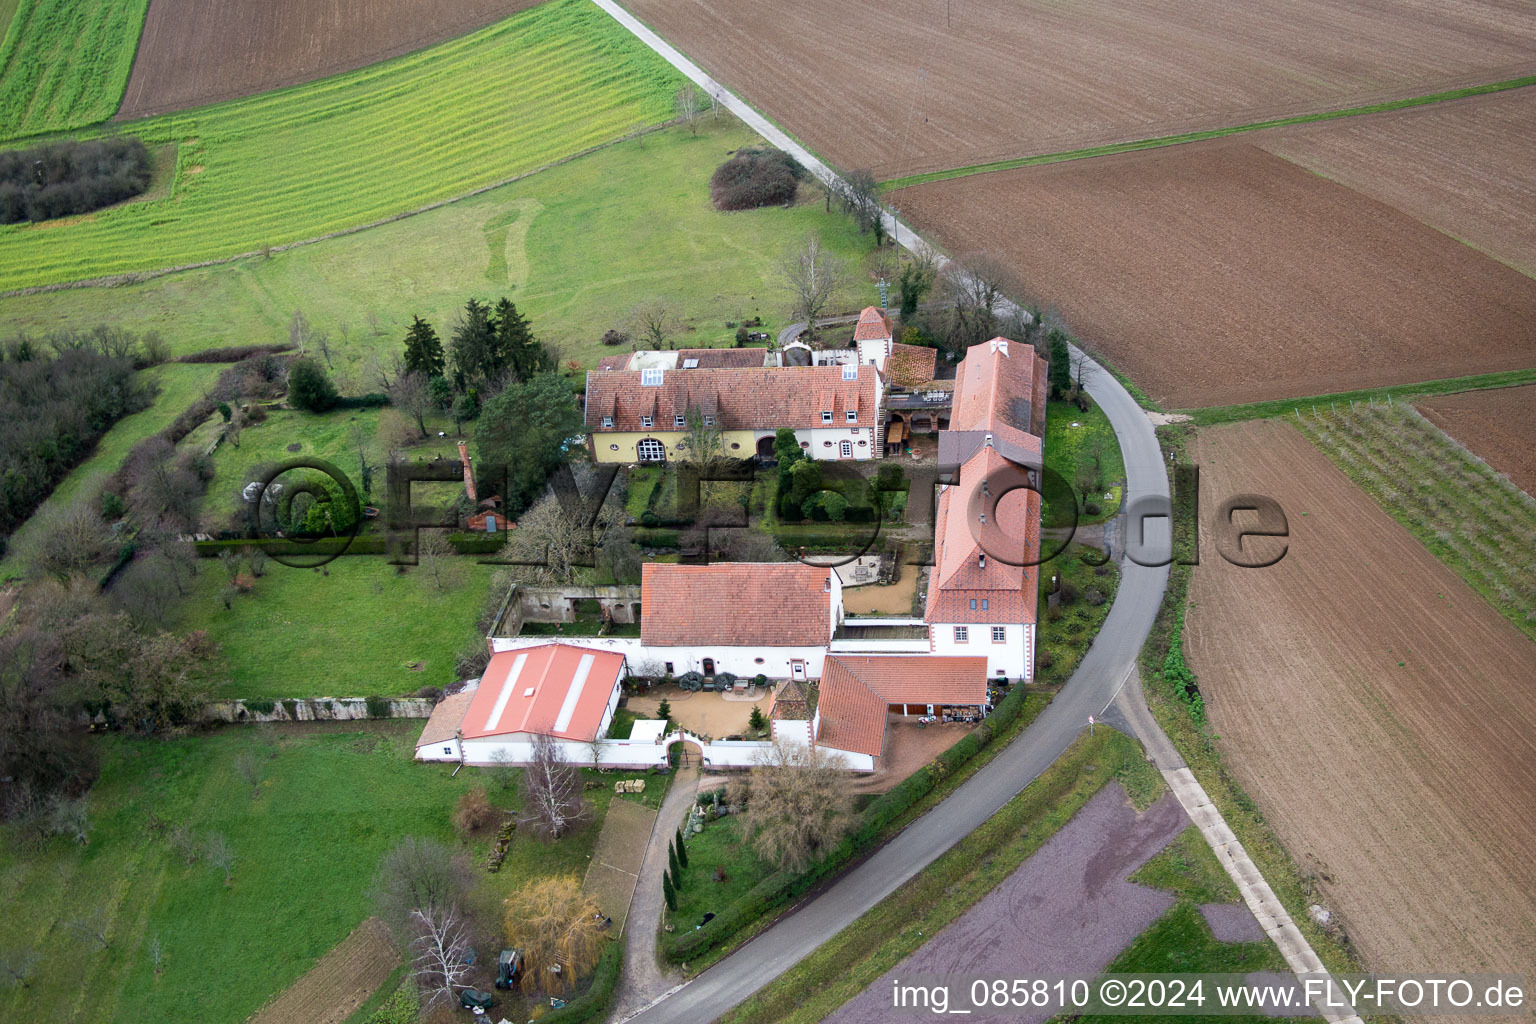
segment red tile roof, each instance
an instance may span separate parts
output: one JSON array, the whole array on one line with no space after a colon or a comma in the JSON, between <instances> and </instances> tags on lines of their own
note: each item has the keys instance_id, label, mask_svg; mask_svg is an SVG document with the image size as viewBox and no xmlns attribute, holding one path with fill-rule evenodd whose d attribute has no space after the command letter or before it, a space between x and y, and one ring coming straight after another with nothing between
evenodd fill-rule
<instances>
[{"instance_id":1,"label":"red tile roof","mask_svg":"<svg viewBox=\"0 0 1536 1024\"><path fill-rule=\"evenodd\" d=\"M476 691L466 691L446 697L435 706L431 715L428 719L417 742L417 747L446 742L454 739L465 718Z\"/></svg>"},{"instance_id":2,"label":"red tile roof","mask_svg":"<svg viewBox=\"0 0 1536 1024\"><path fill-rule=\"evenodd\" d=\"M593 740L620 679L624 659L621 654L562 644L551 644L494 653L462 723L465 739L520 733L539 734L580 741Z\"/></svg>"},{"instance_id":3,"label":"red tile roof","mask_svg":"<svg viewBox=\"0 0 1536 1024\"><path fill-rule=\"evenodd\" d=\"M587 428L597 431L674 430L675 416L686 416L690 408L717 417L717 424L724 429L774 430L783 427L803 429L823 426L821 412L832 412L834 426L848 426L845 411L856 411L858 426L874 426L878 419L879 383L877 371L871 366L857 366L857 380L843 380L841 366L820 367L710 368L662 371L662 384L646 386L642 382L642 371L595 372L588 375L585 412ZM641 427L641 416L653 416L652 428ZM605 429L600 426L604 417L612 417L614 425Z\"/></svg>"},{"instance_id":4,"label":"red tile roof","mask_svg":"<svg viewBox=\"0 0 1536 1024\"><path fill-rule=\"evenodd\" d=\"M711 348L678 350L678 368L684 368L685 361L698 360L695 369L730 368L763 368L767 350L763 347L744 347L740 348Z\"/></svg>"},{"instance_id":5,"label":"red tile roof","mask_svg":"<svg viewBox=\"0 0 1536 1024\"><path fill-rule=\"evenodd\" d=\"M854 341L889 339L893 337L893 328L888 316L878 307L870 306L862 309L854 334Z\"/></svg>"},{"instance_id":6,"label":"red tile roof","mask_svg":"<svg viewBox=\"0 0 1536 1024\"><path fill-rule=\"evenodd\" d=\"M885 364L886 375L895 383L909 388L918 388L933 381L938 351L933 348L903 344L895 344ZM943 382L948 386L953 386L948 382Z\"/></svg>"},{"instance_id":7,"label":"red tile roof","mask_svg":"<svg viewBox=\"0 0 1536 1024\"><path fill-rule=\"evenodd\" d=\"M642 643L646 646L822 646L829 643L832 631L829 568L798 563L720 563L709 565L688 565L647 562L642 569Z\"/></svg>"},{"instance_id":8,"label":"red tile roof","mask_svg":"<svg viewBox=\"0 0 1536 1024\"><path fill-rule=\"evenodd\" d=\"M833 748L878 756L882 753L888 704L984 705L987 697L986 657L966 657L836 656L827 658L819 686L820 723L817 743Z\"/></svg>"},{"instance_id":9,"label":"red tile roof","mask_svg":"<svg viewBox=\"0 0 1536 1024\"><path fill-rule=\"evenodd\" d=\"M1046 365L1030 345L999 337L969 348L959 368L952 402L950 429L958 431L987 431L1022 449L1039 453L1041 446L1035 430L1034 402L1035 381L1046 374Z\"/></svg>"}]
</instances>

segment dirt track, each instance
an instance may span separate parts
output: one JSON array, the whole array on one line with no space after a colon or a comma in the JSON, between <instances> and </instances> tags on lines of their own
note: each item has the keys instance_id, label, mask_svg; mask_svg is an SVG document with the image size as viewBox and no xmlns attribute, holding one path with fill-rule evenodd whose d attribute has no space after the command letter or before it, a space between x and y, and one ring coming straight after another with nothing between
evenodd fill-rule
<instances>
[{"instance_id":1,"label":"dirt track","mask_svg":"<svg viewBox=\"0 0 1536 1024\"><path fill-rule=\"evenodd\" d=\"M250 1024L337 1024L351 1015L383 984L400 959L389 930L378 918L369 917L349 936L323 956L312 969L250 1019Z\"/></svg>"},{"instance_id":2,"label":"dirt track","mask_svg":"<svg viewBox=\"0 0 1536 1024\"><path fill-rule=\"evenodd\" d=\"M1128 876L1180 834L1189 822L1174 796L1167 794L1138 816L1117 782L1106 786L1076 813L1073 819L995 889L827 1020L833 1024L878 1024L906 1018L892 1014L891 978L919 975L989 975L1002 978L1047 974L1090 973L1103 967L1174 904L1173 895L1125 881ZM1043 1009L1032 1017L1015 1010L1009 1015L971 1014L966 1020L1024 1022L1045 1020L1050 1014Z\"/></svg>"},{"instance_id":3,"label":"dirt track","mask_svg":"<svg viewBox=\"0 0 1536 1024\"><path fill-rule=\"evenodd\" d=\"M182 109L304 82L418 50L491 23L535 4L538 0L443 0L430 4L399 0L268 0L258 3L223 0L151 0L138 50L118 118L130 118Z\"/></svg>"},{"instance_id":4,"label":"dirt track","mask_svg":"<svg viewBox=\"0 0 1536 1024\"><path fill-rule=\"evenodd\" d=\"M1536 89L1526 88L1424 107L1303 126L1252 136L1258 146L1394 207L1529 274L1536 274L1536 115Z\"/></svg>"},{"instance_id":5,"label":"dirt track","mask_svg":"<svg viewBox=\"0 0 1536 1024\"><path fill-rule=\"evenodd\" d=\"M1175 409L1296 397L1523 367L1536 363L1536 282L1401 213L1236 139L1103 158L979 175L900 190L893 199L919 230L931 231L951 253L992 250L1014 270L1018 294L1060 305L1075 331L1160 402Z\"/></svg>"},{"instance_id":6,"label":"dirt track","mask_svg":"<svg viewBox=\"0 0 1536 1024\"><path fill-rule=\"evenodd\" d=\"M1414 404L1430 420L1528 494L1536 498L1536 385L1462 393L1420 400Z\"/></svg>"},{"instance_id":7,"label":"dirt track","mask_svg":"<svg viewBox=\"0 0 1536 1024\"><path fill-rule=\"evenodd\" d=\"M1258 421L1203 431L1193 451L1202 471L1203 509L1236 492L1258 492L1276 497L1287 513L1291 534L1288 554L1272 569L1238 569L1220 560L1206 528L1184 635L1224 758L1303 870L1317 873L1325 902L1336 910L1371 970L1536 971L1536 764L1536 648L1283 421Z\"/></svg>"},{"instance_id":8,"label":"dirt track","mask_svg":"<svg viewBox=\"0 0 1536 1024\"><path fill-rule=\"evenodd\" d=\"M885 177L1274 118L1529 74L1536 59L1536 8L1493 0L1455 0L1413 6L1376 0L1351 5L1329 0L1275 0L1262 4L1133 0L888 0L877 5L841 0L631 0L625 6L705 69L842 168L871 167Z\"/></svg>"}]
</instances>

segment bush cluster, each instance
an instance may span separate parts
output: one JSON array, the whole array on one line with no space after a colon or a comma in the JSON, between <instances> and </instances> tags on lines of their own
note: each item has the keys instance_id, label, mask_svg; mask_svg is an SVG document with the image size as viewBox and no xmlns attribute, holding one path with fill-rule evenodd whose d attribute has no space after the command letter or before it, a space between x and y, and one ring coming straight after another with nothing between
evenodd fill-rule
<instances>
[{"instance_id":1,"label":"bush cluster","mask_svg":"<svg viewBox=\"0 0 1536 1024\"><path fill-rule=\"evenodd\" d=\"M579 1024L606 1019L622 971L623 943L619 941L610 941L601 954L588 988L584 993L568 1002L566 1006L543 1015L540 1019L543 1024Z\"/></svg>"},{"instance_id":2,"label":"bush cluster","mask_svg":"<svg viewBox=\"0 0 1536 1024\"><path fill-rule=\"evenodd\" d=\"M151 177L149 154L141 139L124 137L75 142L58 142L31 149L0 152L0 223L37 221L88 212L140 194L148 187Z\"/></svg>"},{"instance_id":3,"label":"bush cluster","mask_svg":"<svg viewBox=\"0 0 1536 1024\"><path fill-rule=\"evenodd\" d=\"M789 154L774 148L742 148L716 169L711 179L711 199L717 209L724 211L749 209L792 202L804 170Z\"/></svg>"}]
</instances>

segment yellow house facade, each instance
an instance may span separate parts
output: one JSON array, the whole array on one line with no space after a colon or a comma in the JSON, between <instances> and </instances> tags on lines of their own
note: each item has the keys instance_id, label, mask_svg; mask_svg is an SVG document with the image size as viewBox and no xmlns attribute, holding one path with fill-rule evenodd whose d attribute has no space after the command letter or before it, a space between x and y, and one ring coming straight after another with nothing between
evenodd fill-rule
<instances>
[{"instance_id":1,"label":"yellow house facade","mask_svg":"<svg viewBox=\"0 0 1536 1024\"><path fill-rule=\"evenodd\" d=\"M686 457L687 432L677 430L655 431L597 431L592 433L592 453L595 461L601 463L626 463L661 461L657 456L659 450L667 462ZM722 432L722 453L729 457L746 458L756 454L756 440L759 432L749 430L726 430Z\"/></svg>"}]
</instances>

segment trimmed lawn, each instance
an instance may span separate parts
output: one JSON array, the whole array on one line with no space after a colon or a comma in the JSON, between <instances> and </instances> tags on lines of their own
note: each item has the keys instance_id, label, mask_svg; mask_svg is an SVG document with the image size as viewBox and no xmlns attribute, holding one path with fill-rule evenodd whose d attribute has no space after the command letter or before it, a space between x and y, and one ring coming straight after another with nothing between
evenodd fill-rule
<instances>
[{"instance_id":1,"label":"trimmed lawn","mask_svg":"<svg viewBox=\"0 0 1536 1024\"><path fill-rule=\"evenodd\" d=\"M0 893L9 912L0 918L0 949L35 949L45 957L29 987L0 989L0 1016L8 1020L75 1019L178 1022L240 1021L299 977L372 911L366 892L382 855L405 835L429 836L457 844L448 821L454 802L464 791L489 781L474 769L451 776L451 766L413 764L410 760L421 721L231 728L179 740L149 741L114 735L101 738L104 773L91 794L92 839L85 849L57 840L36 853L0 846ZM499 874L484 872L490 833L467 845L478 883L471 901L483 911L479 948L495 947L500 900L534 875L584 872L619 773L610 773L586 796L595 820L562 841L546 845L520 831ZM235 854L232 883L226 886L223 871L203 861L189 865L170 847L169 830L177 824L226 837ZM235 766L245 753L262 757L266 776L256 797ZM78 917L101 922L108 940L105 950L77 936L69 923ZM518 806L517 793L492 786L491 800L511 810ZM157 938L164 951L162 974L154 976L148 950Z\"/></svg>"},{"instance_id":2,"label":"trimmed lawn","mask_svg":"<svg viewBox=\"0 0 1536 1024\"><path fill-rule=\"evenodd\" d=\"M1044 455L1046 466L1057 474L1067 487L1075 488L1079 469L1097 465L1097 472L1104 487L1091 499L1085 499L1078 493L1078 526L1101 522L1113 516L1118 510L1123 493L1125 472L1118 442L1108 418L1096 404L1084 413L1071 403L1054 401L1048 403ZM1068 525L1072 521L1069 513L1053 509L1049 500L1042 515L1045 525ZM1064 504L1066 495L1056 495L1054 489L1047 484L1046 495ZM1091 502L1099 507L1098 515L1089 515L1084 507Z\"/></svg>"},{"instance_id":3,"label":"trimmed lawn","mask_svg":"<svg viewBox=\"0 0 1536 1024\"><path fill-rule=\"evenodd\" d=\"M600 344L604 330L627 327L630 309L654 297L676 304L686 324L672 343L694 347L733 345L735 332L724 324L760 314L766 331L775 332L787 323L788 294L778 280L777 263L786 250L816 232L826 247L856 267L873 242L840 213L827 213L814 198L795 206L720 214L708 201L708 178L730 151L759 140L734 121L707 122L696 138L677 127L616 144L485 193L388 224L303 247L111 288L98 287L0 298L0 318L16 329L88 328L104 321L137 331L158 330L177 355L220 345L283 341L294 309L303 310L316 332L329 332L337 373L353 392L376 390L366 370L369 355L399 350L414 313L433 323L446 343L466 299L512 297L539 335L559 348L562 358L590 365L615 350ZM875 287L862 274L835 304L850 309L876 300Z\"/></svg>"},{"instance_id":4,"label":"trimmed lawn","mask_svg":"<svg viewBox=\"0 0 1536 1024\"><path fill-rule=\"evenodd\" d=\"M443 686L453 682L456 651L476 635L475 623L487 598L489 583L496 567L476 563L471 556L459 556L464 564L462 583L439 590L413 567L403 575L381 555L343 555L321 569L298 569L272 562L249 594L239 595L227 611L220 595L227 581L219 561L202 558L192 594L174 613L168 629L205 629L221 646L228 674L216 697L273 699L327 696L404 695L426 685Z\"/></svg>"},{"instance_id":5,"label":"trimmed lawn","mask_svg":"<svg viewBox=\"0 0 1536 1024\"><path fill-rule=\"evenodd\" d=\"M718 913L772 873L773 868L761 860L742 838L739 819L727 817L706 823L703 831L684 840L690 864L683 870L684 886L677 894L678 906L676 913L667 913L664 918L681 931L701 923L704 913ZM715 871L718 866L725 874L724 881L715 881Z\"/></svg>"}]
</instances>

